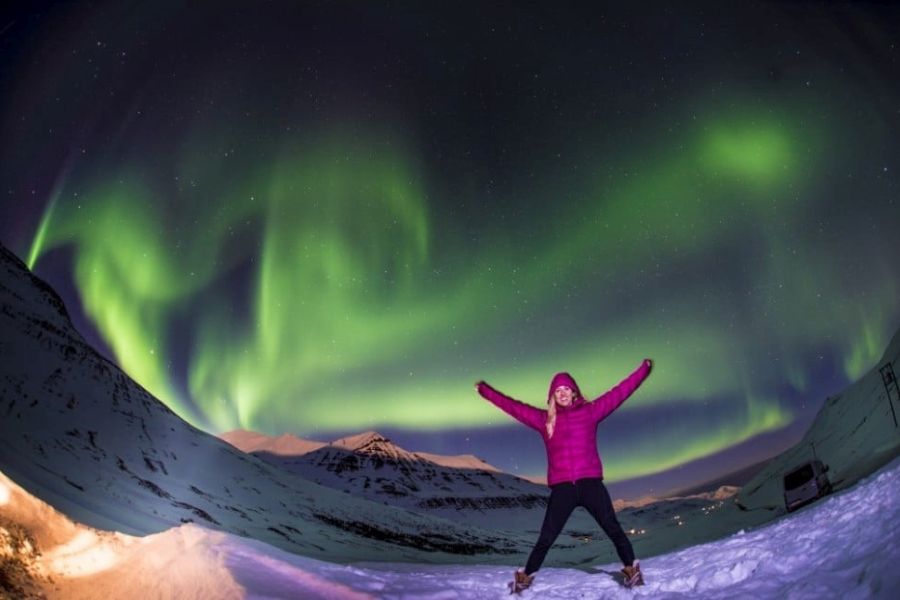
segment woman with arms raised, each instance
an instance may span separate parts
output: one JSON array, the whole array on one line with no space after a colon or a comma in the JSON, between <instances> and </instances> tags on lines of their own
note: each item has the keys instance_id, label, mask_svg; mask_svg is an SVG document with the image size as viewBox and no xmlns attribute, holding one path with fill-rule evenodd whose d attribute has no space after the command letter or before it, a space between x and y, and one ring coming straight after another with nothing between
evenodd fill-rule
<instances>
[{"instance_id":1,"label":"woman with arms raised","mask_svg":"<svg viewBox=\"0 0 900 600\"><path fill-rule=\"evenodd\" d=\"M638 368L619 384L594 400L586 401L573 377L565 372L556 374L551 381L547 399L548 409L542 410L506 396L483 381L477 383L476 388L479 394L522 423L538 431L545 444L548 462L547 482L551 492L540 535L523 570L517 570L510 586L514 593L520 592L531 584L549 549L557 538L574 509L579 506L585 507L612 541L624 566L623 571L626 587L643 584L639 563L635 558L630 541L616 518L609 494L603 482L603 470L596 443L597 425L623 403L651 373L652 361L646 358Z\"/></svg>"}]
</instances>

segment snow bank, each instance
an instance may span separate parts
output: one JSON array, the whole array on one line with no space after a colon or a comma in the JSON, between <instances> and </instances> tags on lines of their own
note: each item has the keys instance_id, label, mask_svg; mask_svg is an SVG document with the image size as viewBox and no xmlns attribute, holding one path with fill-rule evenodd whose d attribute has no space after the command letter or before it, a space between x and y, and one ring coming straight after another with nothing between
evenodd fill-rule
<instances>
[{"instance_id":1,"label":"snow bank","mask_svg":"<svg viewBox=\"0 0 900 600\"><path fill-rule=\"evenodd\" d=\"M159 534L142 537L98 530L75 523L42 501L32 496L0 472L0 557L17 557L16 572L20 577L15 586L9 586L0 577L0 597L38 597L36 587L49 598L63 598L67 600L138 597L144 599L237 599L246 597L246 593L234 580L224 564L224 556L218 547L226 542L224 534L188 524ZM20 528L36 541L37 552L21 553L11 546L12 537L6 529L11 527Z\"/></svg>"}]
</instances>

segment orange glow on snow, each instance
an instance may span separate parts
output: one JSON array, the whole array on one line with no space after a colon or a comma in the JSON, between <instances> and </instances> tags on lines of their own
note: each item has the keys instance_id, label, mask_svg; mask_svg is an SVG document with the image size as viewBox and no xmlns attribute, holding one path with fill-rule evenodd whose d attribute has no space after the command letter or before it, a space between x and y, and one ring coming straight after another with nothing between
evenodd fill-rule
<instances>
[{"instance_id":1,"label":"orange glow on snow","mask_svg":"<svg viewBox=\"0 0 900 600\"><path fill-rule=\"evenodd\" d=\"M109 542L101 539L94 533L90 531L82 531L67 543L53 549L45 555L45 563L53 571L68 577L80 577L92 575L114 567L120 560L120 556L110 547Z\"/></svg>"}]
</instances>

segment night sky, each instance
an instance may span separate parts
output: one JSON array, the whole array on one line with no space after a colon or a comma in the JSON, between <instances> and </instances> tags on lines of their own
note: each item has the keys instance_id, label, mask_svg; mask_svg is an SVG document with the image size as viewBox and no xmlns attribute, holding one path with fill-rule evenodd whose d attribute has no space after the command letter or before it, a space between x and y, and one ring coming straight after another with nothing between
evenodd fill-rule
<instances>
[{"instance_id":1,"label":"night sky","mask_svg":"<svg viewBox=\"0 0 900 600\"><path fill-rule=\"evenodd\" d=\"M797 440L825 399L874 366L900 322L900 10L887 3L758 3L729 11L714 3L569 6L559 1L528 9L514 3L309 2L99 3L29 4L0 21L0 240L61 293L78 328L96 347L190 423L214 433L239 428L325 440L374 428L410 450L474 454L520 476L543 476L546 462L541 439L474 393L479 378L520 399L543 407L551 375L567 369L591 398L605 392L650 356L656 363L650 379L598 431L607 480L619 496L656 493L716 476L771 455Z\"/></svg>"}]
</instances>

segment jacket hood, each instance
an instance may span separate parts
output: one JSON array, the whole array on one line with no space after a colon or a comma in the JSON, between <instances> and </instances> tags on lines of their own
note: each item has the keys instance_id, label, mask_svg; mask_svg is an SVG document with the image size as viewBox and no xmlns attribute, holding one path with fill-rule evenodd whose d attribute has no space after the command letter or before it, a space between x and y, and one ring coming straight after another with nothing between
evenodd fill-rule
<instances>
[{"instance_id":1,"label":"jacket hood","mask_svg":"<svg viewBox=\"0 0 900 600\"><path fill-rule=\"evenodd\" d=\"M552 378L548 392L547 404L549 405L552 400L553 393L556 388L562 386L566 386L572 389L574 394L573 402L568 408L577 406L585 402L584 398L574 378L568 372L559 372Z\"/></svg>"}]
</instances>

